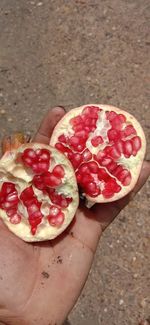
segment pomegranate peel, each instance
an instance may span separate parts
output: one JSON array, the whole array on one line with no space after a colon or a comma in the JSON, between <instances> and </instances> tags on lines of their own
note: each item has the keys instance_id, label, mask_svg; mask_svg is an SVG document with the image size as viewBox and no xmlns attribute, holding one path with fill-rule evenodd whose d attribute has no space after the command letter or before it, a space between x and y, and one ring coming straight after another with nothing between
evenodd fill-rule
<instances>
[{"instance_id":1,"label":"pomegranate peel","mask_svg":"<svg viewBox=\"0 0 150 325\"><path fill-rule=\"evenodd\" d=\"M65 230L72 220L75 214L79 202L78 191L75 174L71 164L64 154L63 154L53 147L46 145L35 143L31 144L24 144L15 150L7 151L1 159L0 164L0 217L11 231L19 237L28 242L48 240L55 238Z\"/></svg>"},{"instance_id":2,"label":"pomegranate peel","mask_svg":"<svg viewBox=\"0 0 150 325\"><path fill-rule=\"evenodd\" d=\"M71 110L59 121L54 130L50 142L50 144L65 154L72 164L75 170L78 184L83 196L87 199L87 206L89 207L96 203L115 201L125 196L134 188L139 176L146 149L146 141L144 133L140 124L132 115L125 111L114 106L93 104L89 104Z\"/></svg>"}]
</instances>

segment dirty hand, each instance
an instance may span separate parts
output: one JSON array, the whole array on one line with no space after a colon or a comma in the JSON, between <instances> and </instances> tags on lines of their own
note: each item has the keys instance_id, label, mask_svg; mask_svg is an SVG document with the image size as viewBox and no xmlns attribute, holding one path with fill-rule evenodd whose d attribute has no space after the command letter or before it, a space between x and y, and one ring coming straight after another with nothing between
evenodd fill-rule
<instances>
[{"instance_id":1,"label":"dirty hand","mask_svg":"<svg viewBox=\"0 0 150 325\"><path fill-rule=\"evenodd\" d=\"M113 220L116 216L128 203L133 196L144 184L150 173L150 163L144 162L139 181L131 194L116 202L96 205L90 211L81 205L78 210L75 218L71 226L58 238L52 241L30 244L24 242L13 234L4 226L0 219L0 323L4 324L21 325L47 325L62 324L77 300L84 285L88 275L98 243L103 231ZM58 121L65 113L63 108L57 107L49 112L43 121L37 134L33 141L48 144L52 132L54 127Z\"/></svg>"}]
</instances>

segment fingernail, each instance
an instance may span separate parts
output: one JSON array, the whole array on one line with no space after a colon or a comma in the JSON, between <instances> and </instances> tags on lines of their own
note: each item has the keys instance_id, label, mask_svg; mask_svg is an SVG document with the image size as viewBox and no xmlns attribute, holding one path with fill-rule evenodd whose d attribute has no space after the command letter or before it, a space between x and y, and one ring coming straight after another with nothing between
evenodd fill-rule
<instances>
[{"instance_id":1,"label":"fingernail","mask_svg":"<svg viewBox=\"0 0 150 325\"><path fill-rule=\"evenodd\" d=\"M61 108L66 112L67 112L64 106L59 105L56 107Z\"/></svg>"}]
</instances>

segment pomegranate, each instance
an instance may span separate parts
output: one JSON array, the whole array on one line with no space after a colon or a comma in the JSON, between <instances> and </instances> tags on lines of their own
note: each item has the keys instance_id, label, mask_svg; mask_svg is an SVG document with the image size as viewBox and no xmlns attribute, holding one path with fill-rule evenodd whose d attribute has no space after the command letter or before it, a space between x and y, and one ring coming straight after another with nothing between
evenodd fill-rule
<instances>
[{"instance_id":1,"label":"pomegranate","mask_svg":"<svg viewBox=\"0 0 150 325\"><path fill-rule=\"evenodd\" d=\"M60 152L56 149L49 146L35 143L33 144L22 144L17 150L8 151L5 153L0 161L0 216L9 229L18 236L27 242L48 240L56 237L65 230L72 220L78 206L78 189L73 168L68 159Z\"/></svg>"},{"instance_id":2,"label":"pomegranate","mask_svg":"<svg viewBox=\"0 0 150 325\"><path fill-rule=\"evenodd\" d=\"M146 149L146 142L143 130L137 120L130 114L116 107L105 105L99 105L89 104L73 109L69 112L59 121L54 130L51 139L50 144L66 155L71 162L74 168L78 184L83 196L87 199L88 208L97 202L108 202L117 200L129 193L135 185L139 176Z\"/></svg>"}]
</instances>

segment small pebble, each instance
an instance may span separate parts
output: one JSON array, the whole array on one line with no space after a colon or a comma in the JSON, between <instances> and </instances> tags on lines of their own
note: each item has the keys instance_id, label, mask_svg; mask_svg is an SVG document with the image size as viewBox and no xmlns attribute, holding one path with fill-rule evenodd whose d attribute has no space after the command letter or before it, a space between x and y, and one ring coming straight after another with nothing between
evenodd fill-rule
<instances>
[{"instance_id":1,"label":"small pebble","mask_svg":"<svg viewBox=\"0 0 150 325\"><path fill-rule=\"evenodd\" d=\"M142 308L145 308L147 304L146 301L145 297L144 299L143 297L139 304Z\"/></svg>"},{"instance_id":2,"label":"small pebble","mask_svg":"<svg viewBox=\"0 0 150 325\"><path fill-rule=\"evenodd\" d=\"M124 300L122 299L119 300L119 305L123 305L124 304Z\"/></svg>"},{"instance_id":3,"label":"small pebble","mask_svg":"<svg viewBox=\"0 0 150 325\"><path fill-rule=\"evenodd\" d=\"M138 274L136 272L134 275L133 273L133 278L136 279L138 278Z\"/></svg>"},{"instance_id":4,"label":"small pebble","mask_svg":"<svg viewBox=\"0 0 150 325\"><path fill-rule=\"evenodd\" d=\"M8 122L12 122L14 120L10 117L6 120L8 120Z\"/></svg>"},{"instance_id":5,"label":"small pebble","mask_svg":"<svg viewBox=\"0 0 150 325\"><path fill-rule=\"evenodd\" d=\"M0 114L2 115L6 114L6 110L2 109L1 111L0 109Z\"/></svg>"}]
</instances>

